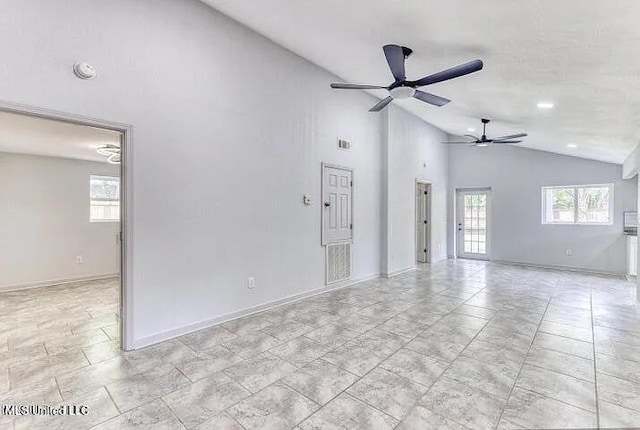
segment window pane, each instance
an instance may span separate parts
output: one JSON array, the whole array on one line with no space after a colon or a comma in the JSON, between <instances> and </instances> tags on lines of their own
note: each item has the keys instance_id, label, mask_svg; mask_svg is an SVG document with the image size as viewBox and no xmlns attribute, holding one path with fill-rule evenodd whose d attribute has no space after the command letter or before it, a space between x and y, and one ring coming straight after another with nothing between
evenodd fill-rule
<instances>
[{"instance_id":1,"label":"window pane","mask_svg":"<svg viewBox=\"0 0 640 430\"><path fill-rule=\"evenodd\" d=\"M119 221L120 207L119 202L91 201L90 216L90 221Z\"/></svg>"},{"instance_id":2,"label":"window pane","mask_svg":"<svg viewBox=\"0 0 640 430\"><path fill-rule=\"evenodd\" d=\"M115 177L98 176L90 175L90 222L111 221L119 221L120 213L120 201L119 178Z\"/></svg>"},{"instance_id":3,"label":"window pane","mask_svg":"<svg viewBox=\"0 0 640 430\"><path fill-rule=\"evenodd\" d=\"M588 188L578 188L578 222L583 223L610 223L610 191L609 187L590 187Z\"/></svg>"},{"instance_id":4,"label":"window pane","mask_svg":"<svg viewBox=\"0 0 640 430\"><path fill-rule=\"evenodd\" d=\"M90 195L91 199L98 199L119 200L119 178L102 177L92 176L90 180Z\"/></svg>"},{"instance_id":5,"label":"window pane","mask_svg":"<svg viewBox=\"0 0 640 430\"><path fill-rule=\"evenodd\" d=\"M544 190L545 194L545 222L571 223L575 222L575 203L574 198L575 192L575 188L552 188Z\"/></svg>"},{"instance_id":6,"label":"window pane","mask_svg":"<svg viewBox=\"0 0 640 430\"><path fill-rule=\"evenodd\" d=\"M464 252L467 253L471 253L471 242L469 241L465 241L464 246Z\"/></svg>"}]
</instances>

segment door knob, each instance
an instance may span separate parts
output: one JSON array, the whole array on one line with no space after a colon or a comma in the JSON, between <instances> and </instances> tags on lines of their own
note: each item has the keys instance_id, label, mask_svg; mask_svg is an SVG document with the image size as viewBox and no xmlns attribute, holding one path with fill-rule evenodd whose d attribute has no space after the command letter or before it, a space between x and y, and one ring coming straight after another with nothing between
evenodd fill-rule
<instances>
[{"instance_id":1,"label":"door knob","mask_svg":"<svg viewBox=\"0 0 640 430\"><path fill-rule=\"evenodd\" d=\"M330 202L324 202L324 206L326 207L330 207L331 206Z\"/></svg>"}]
</instances>

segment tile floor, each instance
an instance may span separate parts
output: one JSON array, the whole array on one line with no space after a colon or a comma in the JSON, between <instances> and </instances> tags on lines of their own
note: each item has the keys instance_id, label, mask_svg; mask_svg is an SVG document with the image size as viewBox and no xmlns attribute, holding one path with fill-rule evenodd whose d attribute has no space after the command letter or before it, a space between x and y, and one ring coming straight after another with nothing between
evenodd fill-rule
<instances>
[{"instance_id":1,"label":"tile floor","mask_svg":"<svg viewBox=\"0 0 640 430\"><path fill-rule=\"evenodd\" d=\"M391 280L381 279L330 292L126 354L117 349L117 285L115 281L78 284L0 294L0 404L13 403L87 404L89 415L61 418L0 416L0 429L301 429L468 429L640 427L640 311L635 303L635 285L618 279L530 269L472 261L446 261Z\"/></svg>"}]
</instances>

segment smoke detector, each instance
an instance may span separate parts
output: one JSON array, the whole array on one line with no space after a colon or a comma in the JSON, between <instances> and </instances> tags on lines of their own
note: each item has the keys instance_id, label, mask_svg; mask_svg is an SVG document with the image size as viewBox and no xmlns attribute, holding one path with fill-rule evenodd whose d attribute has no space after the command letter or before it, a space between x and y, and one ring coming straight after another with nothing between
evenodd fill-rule
<instances>
[{"instance_id":1,"label":"smoke detector","mask_svg":"<svg viewBox=\"0 0 640 430\"><path fill-rule=\"evenodd\" d=\"M94 67L89 64L85 62L76 62L73 67L74 74L79 78L85 80L93 79L96 75L96 71Z\"/></svg>"}]
</instances>

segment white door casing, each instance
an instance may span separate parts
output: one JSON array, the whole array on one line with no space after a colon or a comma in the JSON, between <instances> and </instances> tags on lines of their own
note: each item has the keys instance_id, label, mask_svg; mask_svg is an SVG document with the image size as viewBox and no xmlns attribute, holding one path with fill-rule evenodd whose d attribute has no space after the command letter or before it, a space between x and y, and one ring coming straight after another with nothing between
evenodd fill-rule
<instances>
[{"instance_id":1,"label":"white door casing","mask_svg":"<svg viewBox=\"0 0 640 430\"><path fill-rule=\"evenodd\" d=\"M344 241L349 241L353 239L352 203L353 185L353 173L351 169L323 164L322 169L322 200L321 204L322 216L322 245Z\"/></svg>"},{"instance_id":2,"label":"white door casing","mask_svg":"<svg viewBox=\"0 0 640 430\"><path fill-rule=\"evenodd\" d=\"M417 262L427 263L430 259L429 254L429 232L430 228L429 223L429 199L430 185L428 184L417 182L416 187L416 250Z\"/></svg>"},{"instance_id":3,"label":"white door casing","mask_svg":"<svg viewBox=\"0 0 640 430\"><path fill-rule=\"evenodd\" d=\"M457 215L456 224L457 246L457 256L463 258L471 258L488 260L490 257L490 239L491 189L476 189L472 190L457 190Z\"/></svg>"},{"instance_id":4,"label":"white door casing","mask_svg":"<svg viewBox=\"0 0 640 430\"><path fill-rule=\"evenodd\" d=\"M120 347L126 350L131 350L135 348L133 332L133 309L134 285L133 242L132 238L133 224L133 191L130 185L133 175L133 126L125 124L82 116L76 114L0 100L0 111L27 115L115 131L121 134L122 159L120 167L121 194L120 199L121 214L120 219L121 233L118 238L120 242L120 302L119 306L120 320L119 327L120 333Z\"/></svg>"},{"instance_id":5,"label":"white door casing","mask_svg":"<svg viewBox=\"0 0 640 430\"><path fill-rule=\"evenodd\" d=\"M638 260L638 255L637 257L638 249L638 240L637 236L627 236L627 254L628 258L627 267L627 275L632 276L637 276Z\"/></svg>"}]
</instances>

